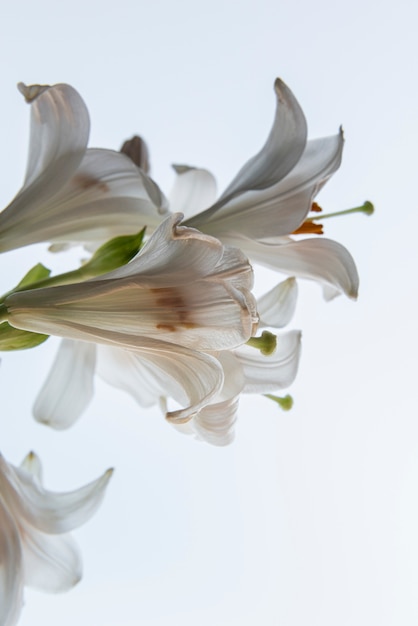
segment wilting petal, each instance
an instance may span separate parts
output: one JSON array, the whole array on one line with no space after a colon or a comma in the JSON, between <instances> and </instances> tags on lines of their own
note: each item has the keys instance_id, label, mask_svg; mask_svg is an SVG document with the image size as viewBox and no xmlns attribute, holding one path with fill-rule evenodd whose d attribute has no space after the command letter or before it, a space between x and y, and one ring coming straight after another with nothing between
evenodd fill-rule
<instances>
[{"instance_id":1,"label":"wilting petal","mask_svg":"<svg viewBox=\"0 0 418 626\"><path fill-rule=\"evenodd\" d=\"M42 205L50 199L73 175L80 163L86 150L89 132L89 117L85 104L77 92L71 86L62 84L47 88L39 88L39 95L32 100L33 95L37 91L27 91L22 86L22 90L31 100L31 133L29 155L26 177L23 187L11 203L0 215L0 250L5 251L33 242L24 240L25 232L31 230L31 224L42 209Z\"/></svg>"},{"instance_id":2,"label":"wilting petal","mask_svg":"<svg viewBox=\"0 0 418 626\"><path fill-rule=\"evenodd\" d=\"M260 327L267 326L277 328L281 328L287 325L293 316L296 306L298 289L296 281L294 277L290 277L276 286L257 300L257 306L260 317Z\"/></svg>"},{"instance_id":3,"label":"wilting petal","mask_svg":"<svg viewBox=\"0 0 418 626\"><path fill-rule=\"evenodd\" d=\"M0 497L0 624L3 626L14 626L17 624L21 611L23 603L23 578L21 545L17 527L3 500L3 493Z\"/></svg>"},{"instance_id":4,"label":"wilting petal","mask_svg":"<svg viewBox=\"0 0 418 626\"><path fill-rule=\"evenodd\" d=\"M265 393L277 389L286 388L292 383L296 376L300 357L300 347L301 333L298 331L291 331L278 337L276 350L272 355L268 356L262 355L257 351L245 345L234 351L235 356L243 369L245 379L244 393Z\"/></svg>"},{"instance_id":5,"label":"wilting petal","mask_svg":"<svg viewBox=\"0 0 418 626\"><path fill-rule=\"evenodd\" d=\"M143 406L149 406L156 403L162 397L171 397L184 408L168 412L166 416L172 422L179 423L189 420L198 410L212 400L223 386L223 371L217 359L202 353L170 346L161 342L149 342L149 349L139 351L135 353L119 349L104 348L100 350L99 373L108 383L129 393Z\"/></svg>"},{"instance_id":6,"label":"wilting petal","mask_svg":"<svg viewBox=\"0 0 418 626\"><path fill-rule=\"evenodd\" d=\"M26 585L42 591L55 593L67 591L80 581L82 573L82 566L81 557L76 544L70 535L48 535L37 530L25 522L21 530L23 539L22 545L24 564L24 581Z\"/></svg>"},{"instance_id":7,"label":"wilting petal","mask_svg":"<svg viewBox=\"0 0 418 626\"><path fill-rule=\"evenodd\" d=\"M180 165L173 165L177 175L169 197L170 209L173 212L180 212L184 214L185 218L191 217L196 214L212 205L216 199L216 182L214 177L208 170Z\"/></svg>"},{"instance_id":8,"label":"wilting petal","mask_svg":"<svg viewBox=\"0 0 418 626\"><path fill-rule=\"evenodd\" d=\"M56 493L44 489L34 477L25 470L8 465L4 459L0 456L0 491L8 503L10 512L17 518L22 518L31 525L42 532L56 534L65 533L86 522L92 516L99 506L112 473L111 469L98 479L79 489L68 493Z\"/></svg>"},{"instance_id":9,"label":"wilting petal","mask_svg":"<svg viewBox=\"0 0 418 626\"><path fill-rule=\"evenodd\" d=\"M306 217L311 208L312 200L325 183L338 168L341 162L343 143L342 130L339 135L309 141L299 161L288 175L276 184L265 189L243 193L231 200L208 221L204 220L204 213L193 219L193 225L222 240L227 233L241 235L254 239L262 239L272 237L289 235L299 227Z\"/></svg>"},{"instance_id":10,"label":"wilting petal","mask_svg":"<svg viewBox=\"0 0 418 626\"><path fill-rule=\"evenodd\" d=\"M358 273L353 258L346 248L333 240L314 238L309 238L298 241L287 239L285 243L270 243L251 240L247 238L231 238L229 242L240 247L253 261L274 270L293 276L315 280L324 286L324 296L327 300L341 292L354 299L357 297L359 281Z\"/></svg>"},{"instance_id":11,"label":"wilting petal","mask_svg":"<svg viewBox=\"0 0 418 626\"><path fill-rule=\"evenodd\" d=\"M96 344L63 339L48 377L38 395L33 409L33 413L36 420L57 429L64 429L70 427L78 418L89 404L94 392L94 378L96 359Z\"/></svg>"},{"instance_id":12,"label":"wilting petal","mask_svg":"<svg viewBox=\"0 0 418 626\"><path fill-rule=\"evenodd\" d=\"M193 218L188 221L189 225L198 227L213 218L218 219L218 212L222 212L224 206L233 198L245 192L264 189L273 186L285 177L293 168L300 158L305 147L307 132L306 120L298 102L290 90L281 80L277 79L275 85L277 104L274 122L267 140L260 152L253 157L244 165L219 199L217 203L199 215L196 222Z\"/></svg>"}]
</instances>

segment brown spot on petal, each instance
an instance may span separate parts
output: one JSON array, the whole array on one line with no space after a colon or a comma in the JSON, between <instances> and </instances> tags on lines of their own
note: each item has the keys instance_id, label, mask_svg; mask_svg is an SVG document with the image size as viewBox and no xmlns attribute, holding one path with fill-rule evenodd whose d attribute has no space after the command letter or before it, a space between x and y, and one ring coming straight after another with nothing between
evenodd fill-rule
<instances>
[{"instance_id":1,"label":"brown spot on petal","mask_svg":"<svg viewBox=\"0 0 418 626\"><path fill-rule=\"evenodd\" d=\"M109 191L109 186L103 181L92 176L85 174L76 174L72 180L73 184L79 187L84 190L88 190L93 188L97 188L101 192L105 193Z\"/></svg>"},{"instance_id":2,"label":"brown spot on petal","mask_svg":"<svg viewBox=\"0 0 418 626\"><path fill-rule=\"evenodd\" d=\"M169 287L165 288L155 289L150 290L156 294L155 304L157 309L168 310L166 319L163 311L161 315L164 321L158 322L155 327L160 330L165 330L173 332L181 328L189 329L196 326L190 319L190 312L186 302L179 290Z\"/></svg>"}]
</instances>

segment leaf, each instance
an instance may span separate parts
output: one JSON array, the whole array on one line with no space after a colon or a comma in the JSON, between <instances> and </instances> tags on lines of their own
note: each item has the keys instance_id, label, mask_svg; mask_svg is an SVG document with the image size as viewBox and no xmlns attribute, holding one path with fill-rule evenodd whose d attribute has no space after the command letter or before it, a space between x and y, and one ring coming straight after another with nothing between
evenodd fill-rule
<instances>
[{"instance_id":1,"label":"leaf","mask_svg":"<svg viewBox=\"0 0 418 626\"><path fill-rule=\"evenodd\" d=\"M6 322L0 323L0 351L12 351L32 348L39 345L48 339L49 335L40 334L14 328Z\"/></svg>"},{"instance_id":2,"label":"leaf","mask_svg":"<svg viewBox=\"0 0 418 626\"><path fill-rule=\"evenodd\" d=\"M38 264L28 271L19 283L18 282L17 288L22 288L37 282L45 279L49 277L52 271L45 267L42 263L38 263Z\"/></svg>"}]
</instances>

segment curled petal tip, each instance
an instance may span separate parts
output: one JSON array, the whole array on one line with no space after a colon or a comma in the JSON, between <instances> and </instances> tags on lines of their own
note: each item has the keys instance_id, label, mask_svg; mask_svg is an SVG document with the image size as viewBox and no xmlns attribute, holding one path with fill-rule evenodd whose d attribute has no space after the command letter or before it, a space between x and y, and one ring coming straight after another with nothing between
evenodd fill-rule
<instances>
[{"instance_id":1,"label":"curled petal tip","mask_svg":"<svg viewBox=\"0 0 418 626\"><path fill-rule=\"evenodd\" d=\"M18 89L24 97L26 102L29 103L33 102L37 97L45 91L51 87L48 85L27 85L20 81L17 85Z\"/></svg>"}]
</instances>

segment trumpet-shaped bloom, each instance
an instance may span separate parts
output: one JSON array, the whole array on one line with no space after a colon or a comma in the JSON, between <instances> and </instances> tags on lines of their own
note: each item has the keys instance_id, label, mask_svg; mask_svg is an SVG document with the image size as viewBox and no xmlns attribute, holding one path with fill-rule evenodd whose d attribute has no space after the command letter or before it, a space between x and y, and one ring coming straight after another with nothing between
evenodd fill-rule
<instances>
[{"instance_id":1,"label":"trumpet-shaped bloom","mask_svg":"<svg viewBox=\"0 0 418 626\"><path fill-rule=\"evenodd\" d=\"M81 558L77 547L69 532L87 521L98 508L102 500L112 472L111 469L95 481L75 491L66 493L55 493L44 489L41 480L41 467L39 459L34 453L30 453L20 467L15 467L0 456L0 625L5 626L14 626L17 622L23 605L23 589L25 585L47 592L61 592L70 589L80 580L82 572Z\"/></svg>"},{"instance_id":2,"label":"trumpet-shaped bloom","mask_svg":"<svg viewBox=\"0 0 418 626\"><path fill-rule=\"evenodd\" d=\"M130 394L141 407L149 407L158 403L162 404L168 420L175 425L181 424L181 431L192 434L215 445L225 445L231 441L241 393L260 393L271 392L288 387L296 376L300 355L300 331L293 331L280 335L273 354L266 356L251 348L244 346L232 351L222 351L215 354L215 360L223 375L223 383L215 394L196 410L196 405L188 409L168 411L166 400L170 399L184 407L193 403L192 399L197 396L204 379L199 370L185 370L185 363L179 362L176 354L170 367L161 368L155 360L146 359L138 352L114 347L64 339L61 344L50 372L36 400L33 411L36 420L57 429L65 429L73 425L88 405L93 395L95 374L97 374L109 384ZM288 279L260 298L258 302L262 325L281 327L288 323L295 305L297 288L295 279Z\"/></svg>"},{"instance_id":3,"label":"trumpet-shaped bloom","mask_svg":"<svg viewBox=\"0 0 418 626\"><path fill-rule=\"evenodd\" d=\"M246 259L239 250L224 247L219 241L190 228L179 226L181 217L174 216L160 225L137 256L128 264L96 279L80 283L15 293L5 300L9 324L17 328L74 339L122 347L137 352L149 367L179 381L186 412L176 412L178 420L198 410L223 386L223 372L217 360L204 352L232 349L246 342L254 333L257 319L255 300L250 291L252 284L252 270Z\"/></svg>"},{"instance_id":4,"label":"trumpet-shaped bloom","mask_svg":"<svg viewBox=\"0 0 418 626\"><path fill-rule=\"evenodd\" d=\"M291 90L278 78L275 83L277 106L272 128L263 148L244 165L221 196L216 201L216 181L208 170L181 165L174 166L177 176L169 198L171 210L184 213L188 225L219 238L223 243L241 248L251 261L291 276L313 279L322 285L327 300L341 292L355 299L358 289L358 276L355 264L349 252L337 242L323 238L294 240L289 236L303 224L319 191L340 166L343 146L343 134L307 141L307 126L302 110Z\"/></svg>"},{"instance_id":5,"label":"trumpet-shaped bloom","mask_svg":"<svg viewBox=\"0 0 418 626\"><path fill-rule=\"evenodd\" d=\"M31 107L31 124L29 154L26 174L23 186L11 203L0 214L0 252L40 242L100 242L116 235L137 232L146 224L155 227L167 212L166 201L152 180L125 155L111 150L87 149L90 123L87 108L77 91L67 84L59 84L51 87L36 85L28 87L20 83L19 87Z\"/></svg>"}]
</instances>

